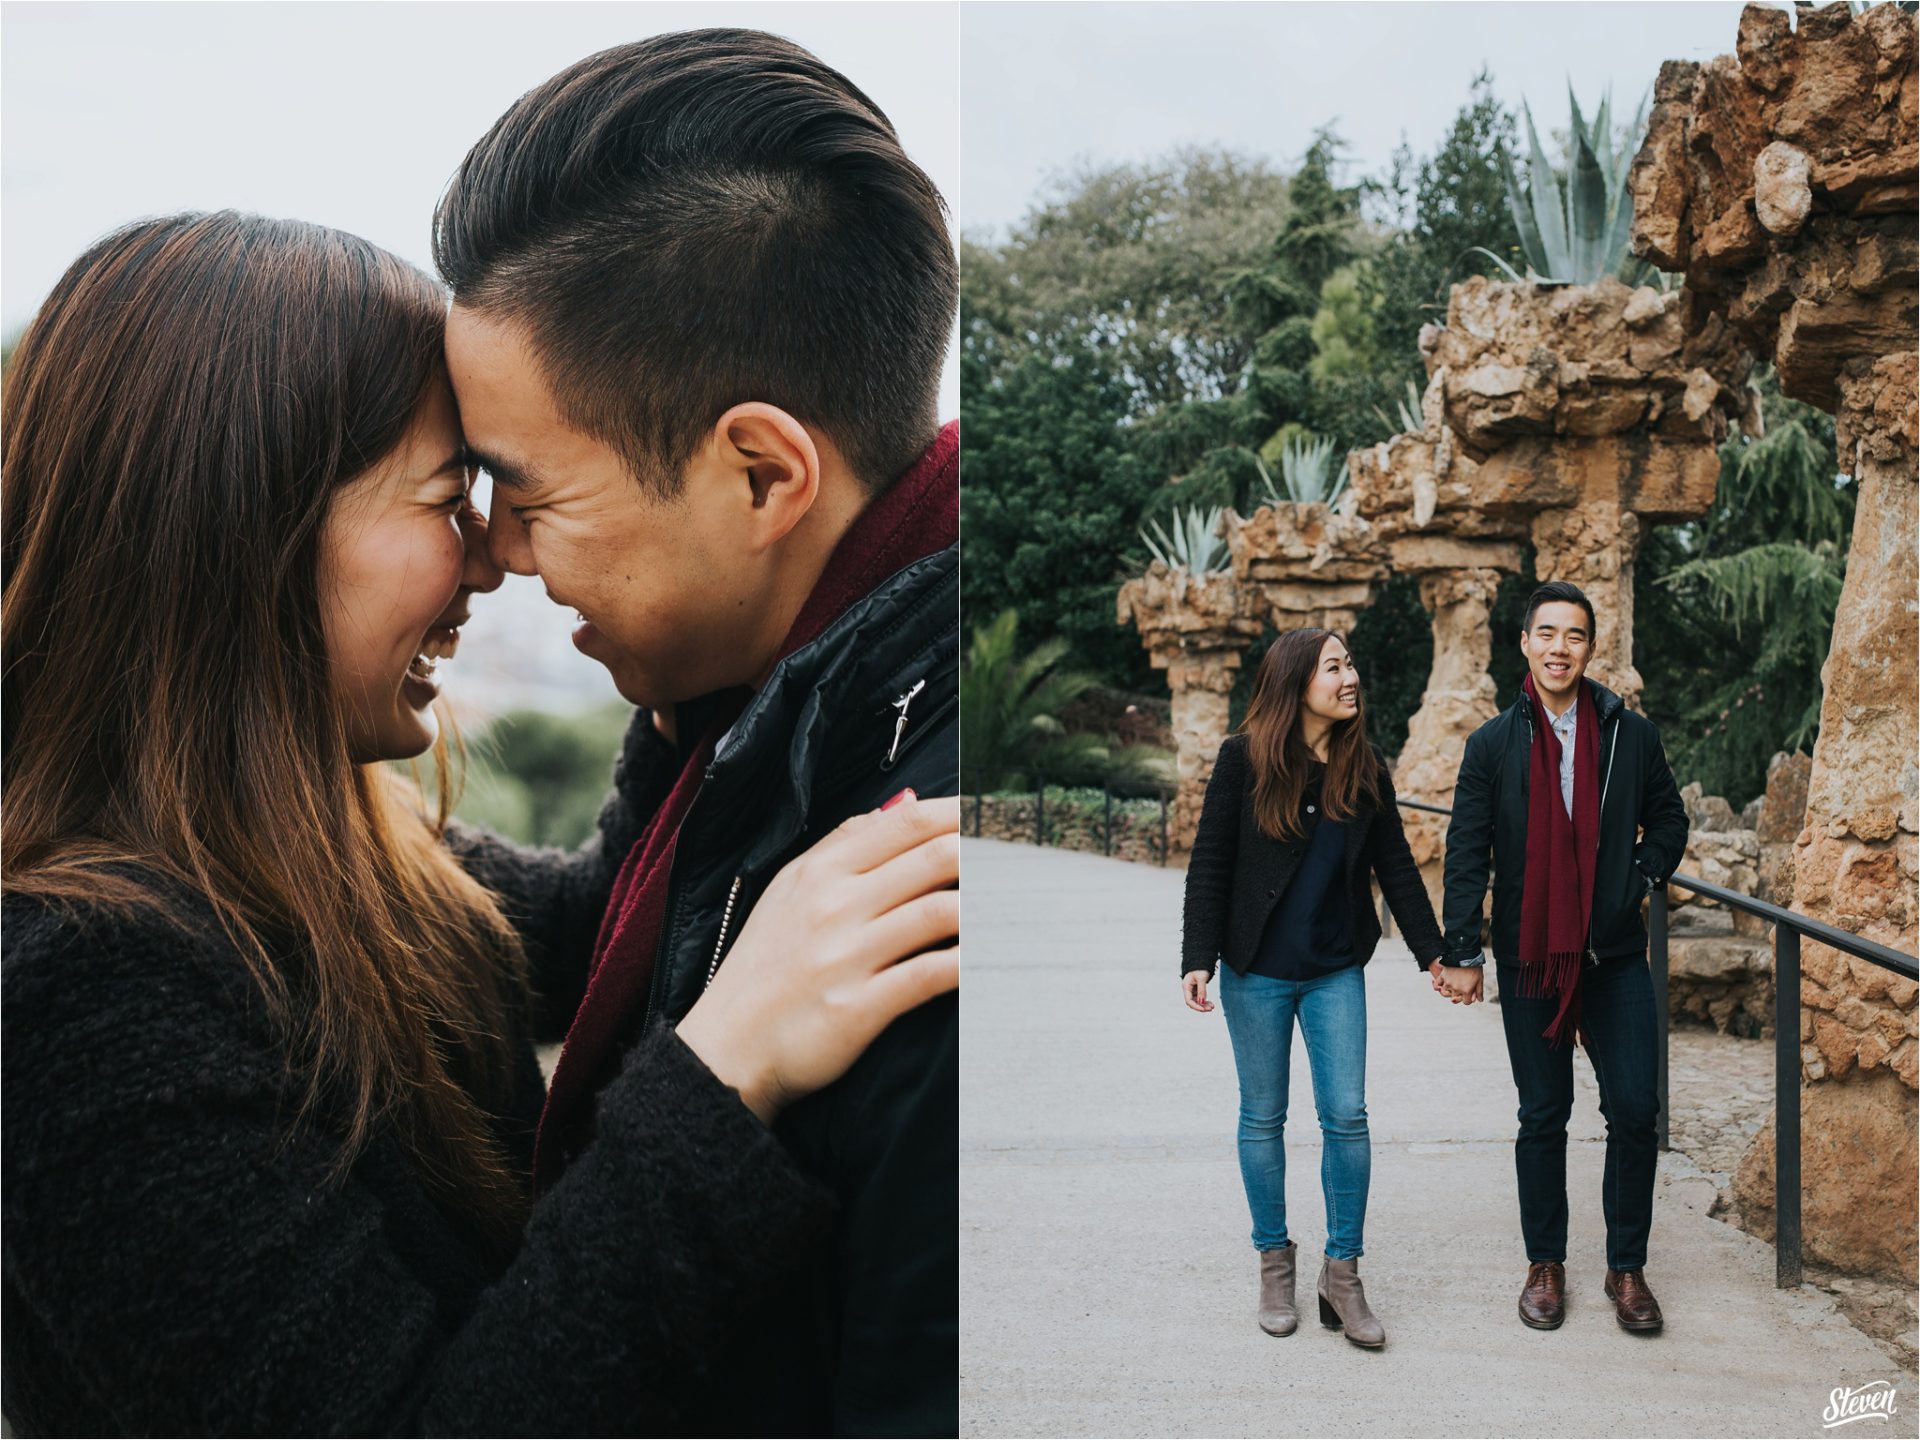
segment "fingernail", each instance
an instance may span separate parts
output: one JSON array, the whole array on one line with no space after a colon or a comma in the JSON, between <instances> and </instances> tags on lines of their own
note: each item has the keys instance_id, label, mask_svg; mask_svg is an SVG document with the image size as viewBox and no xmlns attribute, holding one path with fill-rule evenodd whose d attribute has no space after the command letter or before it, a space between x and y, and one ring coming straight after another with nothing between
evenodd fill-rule
<instances>
[{"instance_id":1,"label":"fingernail","mask_svg":"<svg viewBox=\"0 0 1920 1440\"><path fill-rule=\"evenodd\" d=\"M880 810L883 811L887 810L904 799L917 799L917 793L909 786L898 792L881 805Z\"/></svg>"}]
</instances>

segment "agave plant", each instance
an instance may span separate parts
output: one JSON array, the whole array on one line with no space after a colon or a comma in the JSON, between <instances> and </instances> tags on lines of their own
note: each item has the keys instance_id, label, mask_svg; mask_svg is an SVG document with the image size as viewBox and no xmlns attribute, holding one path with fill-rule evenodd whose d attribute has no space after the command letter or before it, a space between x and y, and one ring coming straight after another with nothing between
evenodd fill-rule
<instances>
[{"instance_id":1,"label":"agave plant","mask_svg":"<svg viewBox=\"0 0 1920 1440\"><path fill-rule=\"evenodd\" d=\"M1387 431L1389 437L1399 434L1417 435L1423 433L1425 428L1421 391L1415 381L1409 378L1405 385L1405 395L1396 400L1394 417L1379 406L1370 407Z\"/></svg>"},{"instance_id":2,"label":"agave plant","mask_svg":"<svg viewBox=\"0 0 1920 1440\"><path fill-rule=\"evenodd\" d=\"M1287 437L1280 458L1284 494L1265 466L1256 459L1271 502L1277 504L1290 502L1334 504L1344 489L1347 477L1346 466L1335 463L1335 441L1331 438L1318 439L1310 435L1302 434Z\"/></svg>"},{"instance_id":3,"label":"agave plant","mask_svg":"<svg viewBox=\"0 0 1920 1440\"><path fill-rule=\"evenodd\" d=\"M1565 191L1545 156L1529 108L1523 100L1529 147L1527 183L1524 188L1504 147L1499 154L1508 203L1533 280L1587 285L1611 274L1630 284L1642 283L1651 268L1628 253L1633 210L1626 182L1632 158L1644 131L1650 90L1643 98L1629 130L1630 143L1615 154L1611 131L1610 97L1604 96L1590 127L1569 86L1571 120ZM1523 278L1502 259L1476 247L1515 280Z\"/></svg>"},{"instance_id":4,"label":"agave plant","mask_svg":"<svg viewBox=\"0 0 1920 1440\"><path fill-rule=\"evenodd\" d=\"M1228 568L1229 556L1227 542L1216 533L1223 513L1221 506L1206 510L1197 505L1174 512L1172 533L1153 520L1139 532L1154 557L1173 570L1185 570L1195 575L1203 575Z\"/></svg>"}]
</instances>

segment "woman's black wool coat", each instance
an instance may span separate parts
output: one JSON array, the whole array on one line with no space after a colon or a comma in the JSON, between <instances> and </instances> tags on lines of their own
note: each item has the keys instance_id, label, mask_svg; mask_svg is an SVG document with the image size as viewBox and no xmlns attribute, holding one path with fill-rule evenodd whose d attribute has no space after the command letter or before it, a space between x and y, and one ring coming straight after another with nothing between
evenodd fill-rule
<instances>
[{"instance_id":1,"label":"woman's black wool coat","mask_svg":"<svg viewBox=\"0 0 1920 1440\"><path fill-rule=\"evenodd\" d=\"M1187 871L1181 971L1214 973L1221 958L1240 975L1253 963L1267 920L1307 850L1308 839L1278 840L1264 833L1254 819L1254 775L1245 734L1235 734L1223 743L1208 785ZM1348 822L1343 873L1356 963L1368 962L1382 934L1368 879L1374 875L1421 969L1443 953L1442 936L1403 830L1389 768L1376 748L1383 804L1362 810ZM1309 787L1301 805L1318 804L1317 787Z\"/></svg>"}]
</instances>

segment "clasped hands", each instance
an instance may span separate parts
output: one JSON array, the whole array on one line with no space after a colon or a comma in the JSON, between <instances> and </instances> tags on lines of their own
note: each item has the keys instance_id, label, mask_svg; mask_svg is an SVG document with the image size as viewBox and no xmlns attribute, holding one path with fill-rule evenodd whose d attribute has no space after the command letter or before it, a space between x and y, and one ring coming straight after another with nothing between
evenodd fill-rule
<instances>
[{"instance_id":1,"label":"clasped hands","mask_svg":"<svg viewBox=\"0 0 1920 1440\"><path fill-rule=\"evenodd\" d=\"M1444 995L1454 1004L1473 1004L1483 999L1483 967L1450 967L1435 959L1428 967L1435 993Z\"/></svg>"}]
</instances>

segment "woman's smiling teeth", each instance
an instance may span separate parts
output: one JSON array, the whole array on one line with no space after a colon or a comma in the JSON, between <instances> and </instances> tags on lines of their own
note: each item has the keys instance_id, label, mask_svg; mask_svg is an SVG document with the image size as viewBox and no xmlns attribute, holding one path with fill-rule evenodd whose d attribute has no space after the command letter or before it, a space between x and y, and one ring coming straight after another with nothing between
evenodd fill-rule
<instances>
[{"instance_id":1,"label":"woman's smiling teeth","mask_svg":"<svg viewBox=\"0 0 1920 1440\"><path fill-rule=\"evenodd\" d=\"M459 634L457 627L444 627L428 631L417 654L408 666L407 673L414 678L426 682L434 681L438 662L451 657L457 649Z\"/></svg>"}]
</instances>

